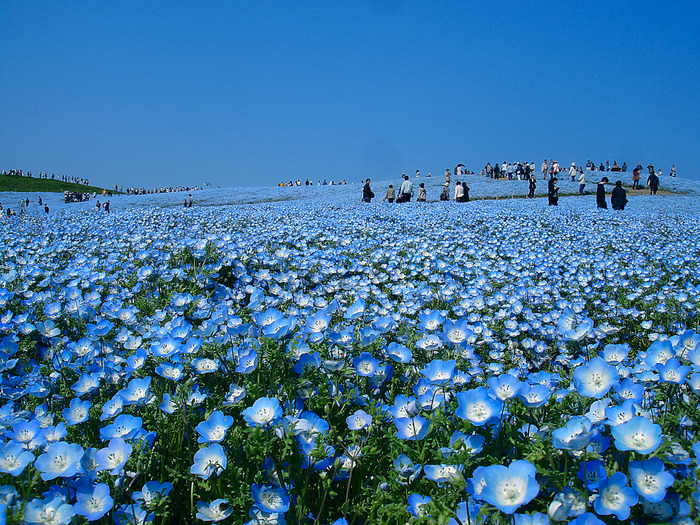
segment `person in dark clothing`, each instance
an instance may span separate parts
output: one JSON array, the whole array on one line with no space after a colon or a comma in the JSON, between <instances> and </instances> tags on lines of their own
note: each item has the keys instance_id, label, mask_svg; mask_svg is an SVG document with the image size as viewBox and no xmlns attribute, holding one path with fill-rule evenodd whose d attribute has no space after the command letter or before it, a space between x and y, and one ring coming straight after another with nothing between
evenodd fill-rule
<instances>
[{"instance_id":1,"label":"person in dark clothing","mask_svg":"<svg viewBox=\"0 0 700 525\"><path fill-rule=\"evenodd\" d=\"M110 213L110 200L108 200L108 201L104 203L104 209L106 213Z\"/></svg>"},{"instance_id":2,"label":"person in dark clothing","mask_svg":"<svg viewBox=\"0 0 700 525\"><path fill-rule=\"evenodd\" d=\"M467 185L465 181L461 182L463 190L464 193L462 202L469 202L470 198L469 197L469 192L470 188Z\"/></svg>"},{"instance_id":3,"label":"person in dark clothing","mask_svg":"<svg viewBox=\"0 0 700 525\"><path fill-rule=\"evenodd\" d=\"M365 203L370 203L372 198L374 197L374 194L371 189L370 185L370 181L369 177L366 181L365 185L363 186L362 193L362 202Z\"/></svg>"},{"instance_id":4,"label":"person in dark clothing","mask_svg":"<svg viewBox=\"0 0 700 525\"><path fill-rule=\"evenodd\" d=\"M650 195L655 195L657 192L659 184L659 178L653 170L653 165L650 170L650 173L647 180L647 184L650 189Z\"/></svg>"},{"instance_id":5,"label":"person in dark clothing","mask_svg":"<svg viewBox=\"0 0 700 525\"><path fill-rule=\"evenodd\" d=\"M529 184L529 190L528 197L530 198L534 198L535 188L536 190L536 178L534 173L530 173Z\"/></svg>"},{"instance_id":6,"label":"person in dark clothing","mask_svg":"<svg viewBox=\"0 0 700 525\"><path fill-rule=\"evenodd\" d=\"M553 206L558 206L558 194L559 186L556 185L558 178L554 177L549 180L548 186L548 205Z\"/></svg>"},{"instance_id":7,"label":"person in dark clothing","mask_svg":"<svg viewBox=\"0 0 700 525\"><path fill-rule=\"evenodd\" d=\"M605 186L608 182L608 177L603 177L597 186L596 197L596 201L598 209L599 208L607 209Z\"/></svg>"},{"instance_id":8,"label":"person in dark clothing","mask_svg":"<svg viewBox=\"0 0 700 525\"><path fill-rule=\"evenodd\" d=\"M621 181L617 180L611 194L611 205L614 210L624 210L625 206L628 201L626 196L626 192L622 185Z\"/></svg>"}]
</instances>

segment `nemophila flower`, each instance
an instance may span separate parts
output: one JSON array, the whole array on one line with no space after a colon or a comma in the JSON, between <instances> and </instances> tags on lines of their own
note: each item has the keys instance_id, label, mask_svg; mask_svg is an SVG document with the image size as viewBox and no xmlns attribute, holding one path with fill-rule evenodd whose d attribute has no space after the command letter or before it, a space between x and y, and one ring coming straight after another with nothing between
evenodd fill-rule
<instances>
[{"instance_id":1,"label":"nemophila flower","mask_svg":"<svg viewBox=\"0 0 700 525\"><path fill-rule=\"evenodd\" d=\"M141 405L146 402L150 393L151 376L147 376L143 378L136 378L131 380L126 388L119 391L119 395L123 398L124 405Z\"/></svg>"},{"instance_id":2,"label":"nemophila flower","mask_svg":"<svg viewBox=\"0 0 700 525\"><path fill-rule=\"evenodd\" d=\"M418 340L415 344L416 347L429 352L433 352L438 350L442 347L443 343L441 338L437 335L433 334L426 334Z\"/></svg>"},{"instance_id":3,"label":"nemophila flower","mask_svg":"<svg viewBox=\"0 0 700 525\"><path fill-rule=\"evenodd\" d=\"M127 364L124 371L131 372L136 371L144 365L147 357L147 354L144 348L138 348L135 353L127 357Z\"/></svg>"},{"instance_id":4,"label":"nemophila flower","mask_svg":"<svg viewBox=\"0 0 700 525\"><path fill-rule=\"evenodd\" d=\"M196 517L202 521L217 522L227 518L231 515L233 509L230 507L225 499L217 499L210 503L206 503L201 501L197 501L197 510Z\"/></svg>"},{"instance_id":5,"label":"nemophila flower","mask_svg":"<svg viewBox=\"0 0 700 525\"><path fill-rule=\"evenodd\" d=\"M379 361L373 357L370 353L366 352L362 352L361 354L353 359L353 366L357 374L362 377L372 377L376 371Z\"/></svg>"},{"instance_id":6,"label":"nemophila flower","mask_svg":"<svg viewBox=\"0 0 700 525\"><path fill-rule=\"evenodd\" d=\"M167 414L174 414L179 408L178 404L172 396L167 393L163 393L163 399L160 405L159 404L159 409L163 412Z\"/></svg>"},{"instance_id":7,"label":"nemophila flower","mask_svg":"<svg viewBox=\"0 0 700 525\"><path fill-rule=\"evenodd\" d=\"M518 395L523 386L523 383L509 373L508 373L490 377L487 381L488 388L496 397L502 401L512 398Z\"/></svg>"},{"instance_id":8,"label":"nemophila flower","mask_svg":"<svg viewBox=\"0 0 700 525\"><path fill-rule=\"evenodd\" d=\"M585 512L586 506L586 501L580 492L570 487L565 487L562 491L556 494L552 500L548 508L548 514L554 522L564 521L569 518L578 516Z\"/></svg>"},{"instance_id":9,"label":"nemophila flower","mask_svg":"<svg viewBox=\"0 0 700 525\"><path fill-rule=\"evenodd\" d=\"M630 349L629 345L625 343L626 344L610 344L606 345L600 355L605 361L612 365L616 365L624 361L628 356Z\"/></svg>"},{"instance_id":10,"label":"nemophila flower","mask_svg":"<svg viewBox=\"0 0 700 525\"><path fill-rule=\"evenodd\" d=\"M394 469L397 473L397 481L403 485L410 483L420 474L423 465L413 463L411 459L405 454L400 454L393 462Z\"/></svg>"},{"instance_id":11,"label":"nemophila flower","mask_svg":"<svg viewBox=\"0 0 700 525\"><path fill-rule=\"evenodd\" d=\"M382 333L376 330L371 327L364 327L360 329L359 334L360 343L362 347L366 347L375 342Z\"/></svg>"},{"instance_id":12,"label":"nemophila flower","mask_svg":"<svg viewBox=\"0 0 700 525\"><path fill-rule=\"evenodd\" d=\"M237 403L243 399L246 395L246 391L245 386L240 386L234 383L229 386L229 391L225 394L223 405L232 405Z\"/></svg>"},{"instance_id":13,"label":"nemophila flower","mask_svg":"<svg viewBox=\"0 0 700 525\"><path fill-rule=\"evenodd\" d=\"M385 354L394 361L405 364L410 362L412 358L412 354L411 350L400 344L395 342L391 342L385 350Z\"/></svg>"},{"instance_id":14,"label":"nemophila flower","mask_svg":"<svg viewBox=\"0 0 700 525\"><path fill-rule=\"evenodd\" d=\"M636 383L632 378L627 378L620 383L612 386L619 397L624 401L630 400L637 404L642 401L645 389L643 385Z\"/></svg>"},{"instance_id":15,"label":"nemophila flower","mask_svg":"<svg viewBox=\"0 0 700 525\"><path fill-rule=\"evenodd\" d=\"M196 358L192 360L191 365L192 369L195 374L206 374L216 372L221 366L219 361L207 358Z\"/></svg>"},{"instance_id":16,"label":"nemophila flower","mask_svg":"<svg viewBox=\"0 0 700 525\"><path fill-rule=\"evenodd\" d=\"M577 517L573 521L569 522L569 525L607 525L603 521L598 518L595 514L588 512L582 514Z\"/></svg>"},{"instance_id":17,"label":"nemophila flower","mask_svg":"<svg viewBox=\"0 0 700 525\"><path fill-rule=\"evenodd\" d=\"M661 427L642 416L636 416L626 422L612 427L611 432L613 436L615 448L620 451L633 450L642 454L649 454L655 451L661 443Z\"/></svg>"},{"instance_id":18,"label":"nemophila flower","mask_svg":"<svg viewBox=\"0 0 700 525\"><path fill-rule=\"evenodd\" d=\"M120 414L115 418L114 422L100 429L100 439L107 441L119 437L127 441L131 440L142 427L142 419L128 414Z\"/></svg>"},{"instance_id":19,"label":"nemophila flower","mask_svg":"<svg viewBox=\"0 0 700 525\"><path fill-rule=\"evenodd\" d=\"M62 422L55 426L51 425L43 429L43 434L45 439L47 443L55 442L59 441L65 437L67 433L66 423Z\"/></svg>"},{"instance_id":20,"label":"nemophila flower","mask_svg":"<svg viewBox=\"0 0 700 525\"><path fill-rule=\"evenodd\" d=\"M254 506L263 512L270 513L275 513L279 514L284 513L289 509L290 502L289 497L282 488L268 485L254 484L251 487L251 494L254 500Z\"/></svg>"},{"instance_id":21,"label":"nemophila flower","mask_svg":"<svg viewBox=\"0 0 700 525\"><path fill-rule=\"evenodd\" d=\"M557 326L560 336L566 341L578 341L584 338L593 327L593 322L591 319L584 317L580 318L567 306L562 312L557 322Z\"/></svg>"},{"instance_id":22,"label":"nemophila flower","mask_svg":"<svg viewBox=\"0 0 700 525\"><path fill-rule=\"evenodd\" d=\"M352 415L347 417L346 420L349 430L361 430L366 428L370 426L372 422L372 417L363 410L359 409Z\"/></svg>"},{"instance_id":23,"label":"nemophila flower","mask_svg":"<svg viewBox=\"0 0 700 525\"><path fill-rule=\"evenodd\" d=\"M618 380L619 376L617 369L613 366L605 362L605 360L599 357L595 357L585 364L578 367L574 370L573 377L573 382L576 389L579 394L585 397L602 398Z\"/></svg>"},{"instance_id":24,"label":"nemophila flower","mask_svg":"<svg viewBox=\"0 0 700 525\"><path fill-rule=\"evenodd\" d=\"M170 336L166 336L158 342L151 345L149 351L152 355L161 358L170 358L184 352L184 347L180 340Z\"/></svg>"},{"instance_id":25,"label":"nemophila flower","mask_svg":"<svg viewBox=\"0 0 700 525\"><path fill-rule=\"evenodd\" d=\"M160 376L164 378L169 380L176 381L180 380L183 376L183 372L184 368L182 364L177 363L175 364L168 362L162 362L157 365L155 369L155 373Z\"/></svg>"},{"instance_id":26,"label":"nemophila flower","mask_svg":"<svg viewBox=\"0 0 700 525\"><path fill-rule=\"evenodd\" d=\"M118 525L147 525L153 522L155 517L155 514L130 503L129 503L118 506L114 511L114 522Z\"/></svg>"},{"instance_id":27,"label":"nemophila flower","mask_svg":"<svg viewBox=\"0 0 700 525\"><path fill-rule=\"evenodd\" d=\"M687 374L690 372L690 367L686 365L681 365L677 358L671 358L664 363L660 363L655 366L656 369L659 373L659 381L664 382L673 383L681 385L685 383Z\"/></svg>"},{"instance_id":28,"label":"nemophila flower","mask_svg":"<svg viewBox=\"0 0 700 525\"><path fill-rule=\"evenodd\" d=\"M155 481L149 481L143 485L141 491L137 491L132 494L132 499L137 503L147 508L154 506L158 501L166 499L174 486L169 482L162 483Z\"/></svg>"},{"instance_id":29,"label":"nemophila flower","mask_svg":"<svg viewBox=\"0 0 700 525\"><path fill-rule=\"evenodd\" d=\"M513 461L508 467L500 465L492 465L484 468L482 475L485 485L481 491L480 498L507 514L513 514L519 507L528 503L538 495L539 485L536 479L536 469L530 462L523 460Z\"/></svg>"},{"instance_id":30,"label":"nemophila flower","mask_svg":"<svg viewBox=\"0 0 700 525\"><path fill-rule=\"evenodd\" d=\"M99 319L97 323L87 323L87 329L88 333L98 338L102 338L106 336L111 330L113 328L113 324L109 320L105 319Z\"/></svg>"},{"instance_id":31,"label":"nemophila flower","mask_svg":"<svg viewBox=\"0 0 700 525\"><path fill-rule=\"evenodd\" d=\"M52 338L57 337L61 334L60 329L56 327L54 322L51 320L47 320L44 322L36 322L36 328L40 334L47 338Z\"/></svg>"},{"instance_id":32,"label":"nemophila flower","mask_svg":"<svg viewBox=\"0 0 700 525\"><path fill-rule=\"evenodd\" d=\"M599 460L593 460L586 462L581 462L577 475L586 485L589 491L592 491L597 489L601 480L606 478L607 474L603 463Z\"/></svg>"},{"instance_id":33,"label":"nemophila flower","mask_svg":"<svg viewBox=\"0 0 700 525\"><path fill-rule=\"evenodd\" d=\"M467 420L477 426L481 426L488 424L495 423L500 416L503 405L502 401L491 396L484 386L457 393L458 406L455 413L459 418Z\"/></svg>"},{"instance_id":34,"label":"nemophila flower","mask_svg":"<svg viewBox=\"0 0 700 525\"><path fill-rule=\"evenodd\" d=\"M200 476L205 480L214 474L218 476L227 466L227 458L222 446L216 443L201 449L195 453L194 462L190 469L190 473Z\"/></svg>"},{"instance_id":35,"label":"nemophila flower","mask_svg":"<svg viewBox=\"0 0 700 525\"><path fill-rule=\"evenodd\" d=\"M332 316L323 310L321 310L306 318L306 322L305 325L308 330L313 333L320 333L325 331L328 327Z\"/></svg>"},{"instance_id":36,"label":"nemophila flower","mask_svg":"<svg viewBox=\"0 0 700 525\"><path fill-rule=\"evenodd\" d=\"M97 471L110 470L111 475L117 476L126 463L133 449L131 445L127 443L121 438L118 437L110 440L107 447L98 451L96 455Z\"/></svg>"},{"instance_id":37,"label":"nemophila flower","mask_svg":"<svg viewBox=\"0 0 700 525\"><path fill-rule=\"evenodd\" d=\"M195 429L199 434L198 443L206 443L221 442L225 437L228 430L233 423L233 416L224 416L223 412L216 410L204 421L198 424Z\"/></svg>"},{"instance_id":38,"label":"nemophila flower","mask_svg":"<svg viewBox=\"0 0 700 525\"><path fill-rule=\"evenodd\" d=\"M264 428L273 424L282 417L283 412L280 404L278 398L262 397L255 401L251 407L245 409L242 414L247 424L252 427L256 426Z\"/></svg>"},{"instance_id":39,"label":"nemophila flower","mask_svg":"<svg viewBox=\"0 0 700 525\"><path fill-rule=\"evenodd\" d=\"M559 428L552 432L552 444L556 449L578 451L586 447L590 441L592 425L591 421L585 416L575 416L570 418L565 427Z\"/></svg>"},{"instance_id":40,"label":"nemophila flower","mask_svg":"<svg viewBox=\"0 0 700 525\"><path fill-rule=\"evenodd\" d=\"M592 403L589 408L585 415L594 425L600 423L604 421L606 417L607 409L611 402L611 398L603 398Z\"/></svg>"},{"instance_id":41,"label":"nemophila flower","mask_svg":"<svg viewBox=\"0 0 700 525\"><path fill-rule=\"evenodd\" d=\"M487 518L483 515L480 516L480 512L483 506L483 505L472 498L470 498L466 501L461 501L455 510L455 517L450 519L447 525L463 525L467 524L472 525L485 525Z\"/></svg>"},{"instance_id":42,"label":"nemophila flower","mask_svg":"<svg viewBox=\"0 0 700 525\"><path fill-rule=\"evenodd\" d=\"M537 512L531 515L527 514L514 514L514 525L550 525L549 515Z\"/></svg>"},{"instance_id":43,"label":"nemophila flower","mask_svg":"<svg viewBox=\"0 0 700 525\"><path fill-rule=\"evenodd\" d=\"M5 436L19 444L24 448L31 451L47 442L41 427L40 421L36 419L28 421L19 421L12 425L12 430L6 432Z\"/></svg>"},{"instance_id":44,"label":"nemophila flower","mask_svg":"<svg viewBox=\"0 0 700 525\"><path fill-rule=\"evenodd\" d=\"M38 458L34 464L35 468L41 472L41 478L45 481L49 481L59 477L70 477L79 472L79 463L84 453L83 448L77 444L71 444L64 442L57 442L49 444L44 453Z\"/></svg>"},{"instance_id":45,"label":"nemophila flower","mask_svg":"<svg viewBox=\"0 0 700 525\"><path fill-rule=\"evenodd\" d=\"M459 320L455 321L448 319L444 322L442 336L444 341L454 344L463 344L472 334L472 333L466 320Z\"/></svg>"},{"instance_id":46,"label":"nemophila flower","mask_svg":"<svg viewBox=\"0 0 700 525\"><path fill-rule=\"evenodd\" d=\"M663 461L657 457L653 457L643 462L639 461L630 461L629 468L630 479L632 486L639 495L646 500L652 502L660 502L665 498L667 489L673 485L675 479L672 474L665 470Z\"/></svg>"},{"instance_id":47,"label":"nemophila flower","mask_svg":"<svg viewBox=\"0 0 700 525\"><path fill-rule=\"evenodd\" d=\"M426 365L420 372L431 384L443 385L451 380L454 374L456 366L456 361L454 360L443 361L439 359L434 359Z\"/></svg>"},{"instance_id":48,"label":"nemophila flower","mask_svg":"<svg viewBox=\"0 0 700 525\"><path fill-rule=\"evenodd\" d=\"M523 386L518 397L527 408L536 408L542 406L548 402L552 394L550 387L540 384L527 384L526 382Z\"/></svg>"},{"instance_id":49,"label":"nemophila flower","mask_svg":"<svg viewBox=\"0 0 700 525\"><path fill-rule=\"evenodd\" d=\"M611 426L616 426L632 419L636 414L635 401L630 399L625 401L621 406L611 406L606 409L606 413L607 419L605 423Z\"/></svg>"},{"instance_id":50,"label":"nemophila flower","mask_svg":"<svg viewBox=\"0 0 700 525\"><path fill-rule=\"evenodd\" d=\"M34 455L30 452L14 442L11 441L0 445L0 472L8 473L13 476L17 476L23 472L27 465L35 459Z\"/></svg>"},{"instance_id":51,"label":"nemophila flower","mask_svg":"<svg viewBox=\"0 0 700 525\"><path fill-rule=\"evenodd\" d=\"M625 474L621 472L615 472L612 476L601 481L599 485L599 496L594 503L594 509L597 514L602 515L614 515L620 520L627 520L630 515L631 507L637 504L639 497L635 490L627 486L627 478Z\"/></svg>"},{"instance_id":52,"label":"nemophila flower","mask_svg":"<svg viewBox=\"0 0 700 525\"><path fill-rule=\"evenodd\" d=\"M252 372L257 369L258 363L258 357L257 353L254 349L250 349L245 353L239 356L237 360L237 365L235 370L237 373L248 374Z\"/></svg>"},{"instance_id":53,"label":"nemophila flower","mask_svg":"<svg viewBox=\"0 0 700 525\"><path fill-rule=\"evenodd\" d=\"M89 415L89 410L92 405L90 401L87 400L83 401L78 398L73 398L70 403L69 406L62 411L62 416L65 420L68 426L79 424L87 420Z\"/></svg>"},{"instance_id":54,"label":"nemophila flower","mask_svg":"<svg viewBox=\"0 0 700 525\"><path fill-rule=\"evenodd\" d=\"M428 331L432 332L438 330L442 324L445 320L445 315L438 310L429 310L431 311L419 312L418 316L420 323L421 328Z\"/></svg>"},{"instance_id":55,"label":"nemophila flower","mask_svg":"<svg viewBox=\"0 0 700 525\"><path fill-rule=\"evenodd\" d=\"M432 498L428 496L424 496L414 493L408 497L408 504L407 511L414 516L419 518L424 517L430 517L427 507L429 507Z\"/></svg>"},{"instance_id":56,"label":"nemophila flower","mask_svg":"<svg viewBox=\"0 0 700 525\"><path fill-rule=\"evenodd\" d=\"M394 419L394 423L397 429L396 437L400 439L411 440L422 440L428 435L431 422L422 417L417 415L413 417L397 418Z\"/></svg>"},{"instance_id":57,"label":"nemophila flower","mask_svg":"<svg viewBox=\"0 0 700 525\"><path fill-rule=\"evenodd\" d=\"M81 374L77 382L72 385L71 387L76 394L80 397L86 394L94 392L99 388L100 380L100 374L96 372L94 373L85 373Z\"/></svg>"},{"instance_id":58,"label":"nemophila flower","mask_svg":"<svg viewBox=\"0 0 700 525\"><path fill-rule=\"evenodd\" d=\"M449 483L460 486L464 486L464 478L462 475L463 465L451 465L442 464L438 465L426 465L422 468L425 474L425 478L438 483L438 484Z\"/></svg>"},{"instance_id":59,"label":"nemophila flower","mask_svg":"<svg viewBox=\"0 0 700 525\"><path fill-rule=\"evenodd\" d=\"M101 518L113 508L114 501L110 494L109 486L103 483L96 484L91 492L78 491L76 495L77 501L73 508L76 514L83 516L89 521L95 521Z\"/></svg>"},{"instance_id":60,"label":"nemophila flower","mask_svg":"<svg viewBox=\"0 0 700 525\"><path fill-rule=\"evenodd\" d=\"M28 502L24 510L24 523L28 525L68 525L75 515L73 505L66 503L61 496L56 495L49 499L41 500L36 498Z\"/></svg>"},{"instance_id":61,"label":"nemophila flower","mask_svg":"<svg viewBox=\"0 0 700 525\"><path fill-rule=\"evenodd\" d=\"M362 298L358 298L356 302L351 305L346 311L344 318L349 321L356 320L364 314L366 307L366 303Z\"/></svg>"}]
</instances>

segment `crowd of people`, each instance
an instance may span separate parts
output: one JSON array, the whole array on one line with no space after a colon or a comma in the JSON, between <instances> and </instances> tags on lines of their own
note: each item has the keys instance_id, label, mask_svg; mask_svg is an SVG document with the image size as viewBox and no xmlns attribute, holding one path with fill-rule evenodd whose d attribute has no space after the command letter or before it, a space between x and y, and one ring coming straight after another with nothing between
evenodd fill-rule
<instances>
[{"instance_id":1,"label":"crowd of people","mask_svg":"<svg viewBox=\"0 0 700 525\"><path fill-rule=\"evenodd\" d=\"M39 172L38 177L39 179L52 180L84 185L89 185L89 180L85 178L81 178L76 176L64 175L57 175L53 173L49 176L47 172ZM11 169L7 171L3 169L0 175L6 175L33 178L33 175L31 171L24 172L22 169Z\"/></svg>"},{"instance_id":2,"label":"crowd of people","mask_svg":"<svg viewBox=\"0 0 700 525\"><path fill-rule=\"evenodd\" d=\"M0 216L6 215L4 216L11 217L17 215L21 216L25 215L30 206L30 201L28 197L24 199L19 199L17 208L19 211L17 212L8 206L6 211L3 206L0 202ZM37 204L39 208L43 207L44 214L48 214L50 210L48 204L44 202L42 197L39 195Z\"/></svg>"},{"instance_id":3,"label":"crowd of people","mask_svg":"<svg viewBox=\"0 0 700 525\"><path fill-rule=\"evenodd\" d=\"M287 182L281 181L278 185L278 187L291 187L295 186L299 187L304 186L313 186L314 182L308 179L307 178L303 184L300 180ZM323 181L317 181L316 185L320 186L331 185L347 185L347 181L343 179L336 181L327 181L327 179L323 179Z\"/></svg>"},{"instance_id":4,"label":"crowd of people","mask_svg":"<svg viewBox=\"0 0 700 525\"><path fill-rule=\"evenodd\" d=\"M148 189L149 188L141 188L127 187L126 192L127 195L146 195L166 193L189 192L198 190L203 188L196 186L190 187L188 186L179 186L175 187L164 187ZM117 185L115 185L115 191L124 192L123 187L120 186L118 191L117 189Z\"/></svg>"}]
</instances>

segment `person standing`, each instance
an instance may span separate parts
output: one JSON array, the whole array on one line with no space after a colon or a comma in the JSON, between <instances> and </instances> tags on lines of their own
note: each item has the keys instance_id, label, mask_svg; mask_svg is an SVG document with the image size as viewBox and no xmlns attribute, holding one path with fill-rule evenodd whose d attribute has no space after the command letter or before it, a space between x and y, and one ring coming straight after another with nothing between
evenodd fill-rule
<instances>
[{"instance_id":1,"label":"person standing","mask_svg":"<svg viewBox=\"0 0 700 525\"><path fill-rule=\"evenodd\" d=\"M545 159L541 167L541 171L543 175L543 180L547 178L548 169L548 163L546 159Z\"/></svg>"},{"instance_id":2,"label":"person standing","mask_svg":"<svg viewBox=\"0 0 700 525\"><path fill-rule=\"evenodd\" d=\"M466 181L462 181L461 186L462 184L463 192L463 201L461 202L469 202L470 198L469 196L469 192L470 188L467 185Z\"/></svg>"},{"instance_id":3,"label":"person standing","mask_svg":"<svg viewBox=\"0 0 700 525\"><path fill-rule=\"evenodd\" d=\"M647 184L650 190L650 195L655 195L657 192L659 184L659 178L653 170L653 165L650 169L650 173L647 180Z\"/></svg>"},{"instance_id":4,"label":"person standing","mask_svg":"<svg viewBox=\"0 0 700 525\"><path fill-rule=\"evenodd\" d=\"M558 178L555 176L550 179L548 186L548 204L551 206L558 206L558 191L560 187L556 183L558 182Z\"/></svg>"},{"instance_id":5,"label":"person standing","mask_svg":"<svg viewBox=\"0 0 700 525\"><path fill-rule=\"evenodd\" d=\"M575 163L572 162L571 166L569 170L569 175L571 179L571 182L574 182L576 177L577 171Z\"/></svg>"},{"instance_id":6,"label":"person standing","mask_svg":"<svg viewBox=\"0 0 700 525\"><path fill-rule=\"evenodd\" d=\"M399 191L399 196L396 202L410 202L413 192L413 183L410 181L408 176L404 173L402 176L404 179Z\"/></svg>"},{"instance_id":7,"label":"person standing","mask_svg":"<svg viewBox=\"0 0 700 525\"><path fill-rule=\"evenodd\" d=\"M582 169L579 173L578 177L579 187L579 195L584 195L584 190L586 183L585 177L585 173Z\"/></svg>"},{"instance_id":8,"label":"person standing","mask_svg":"<svg viewBox=\"0 0 700 525\"><path fill-rule=\"evenodd\" d=\"M535 173L534 171L530 173L529 186L529 190L528 197L530 198L534 198L535 191L536 187L536 178Z\"/></svg>"},{"instance_id":9,"label":"person standing","mask_svg":"<svg viewBox=\"0 0 700 525\"><path fill-rule=\"evenodd\" d=\"M370 180L371 179L367 178L362 190L362 202L365 203L371 203L371 199L375 196L371 189L370 184Z\"/></svg>"},{"instance_id":10,"label":"person standing","mask_svg":"<svg viewBox=\"0 0 700 525\"><path fill-rule=\"evenodd\" d=\"M417 200L417 202L425 202L426 200L427 195L424 183L421 182L419 185Z\"/></svg>"},{"instance_id":11,"label":"person standing","mask_svg":"<svg viewBox=\"0 0 700 525\"><path fill-rule=\"evenodd\" d=\"M676 177L676 169L675 164L672 164L672 165L669 176L670 175L672 177Z\"/></svg>"},{"instance_id":12,"label":"person standing","mask_svg":"<svg viewBox=\"0 0 700 525\"><path fill-rule=\"evenodd\" d=\"M461 181L457 181L455 188L455 196L454 198L455 202L463 202L464 196L464 191L463 187L460 182Z\"/></svg>"},{"instance_id":13,"label":"person standing","mask_svg":"<svg viewBox=\"0 0 700 525\"><path fill-rule=\"evenodd\" d=\"M642 169L641 163L640 165L639 163L633 170L633 184L632 189L639 189L639 184L640 176Z\"/></svg>"},{"instance_id":14,"label":"person standing","mask_svg":"<svg viewBox=\"0 0 700 525\"><path fill-rule=\"evenodd\" d=\"M621 180L617 180L611 194L611 205L614 210L624 210L625 206L627 202L626 192L622 186Z\"/></svg>"},{"instance_id":15,"label":"person standing","mask_svg":"<svg viewBox=\"0 0 700 525\"><path fill-rule=\"evenodd\" d=\"M394 186L390 184L386 192L386 194L383 200L387 200L390 203L394 203L395 197L395 191Z\"/></svg>"},{"instance_id":16,"label":"person standing","mask_svg":"<svg viewBox=\"0 0 700 525\"><path fill-rule=\"evenodd\" d=\"M451 181L451 174L449 168L445 170L445 183L449 185L449 184Z\"/></svg>"},{"instance_id":17,"label":"person standing","mask_svg":"<svg viewBox=\"0 0 700 525\"><path fill-rule=\"evenodd\" d=\"M608 177L603 177L597 186L596 195L596 202L598 208L607 209L606 195L605 190L605 186L608 182Z\"/></svg>"}]
</instances>

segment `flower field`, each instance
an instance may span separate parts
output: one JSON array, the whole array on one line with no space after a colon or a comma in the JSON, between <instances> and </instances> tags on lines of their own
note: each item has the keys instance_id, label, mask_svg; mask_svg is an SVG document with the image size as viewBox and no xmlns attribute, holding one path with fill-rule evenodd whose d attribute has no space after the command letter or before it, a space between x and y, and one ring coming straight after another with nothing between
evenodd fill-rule
<instances>
[{"instance_id":1,"label":"flower field","mask_svg":"<svg viewBox=\"0 0 700 525\"><path fill-rule=\"evenodd\" d=\"M0 503L7 523L71 523L392 524L695 523L698 516L700 353L700 208L693 196L632 197L626 211L596 210L593 196L561 198L559 208L548 208L543 199L394 205L359 203L359 187L276 188L250 194L250 205L216 205L216 192L197 197L211 205L182 209L173 195L113 199L115 214L95 214L91 205L56 207L56 213L4 219L0 235ZM468 183L484 195L506 187L486 183Z\"/></svg>"}]
</instances>

